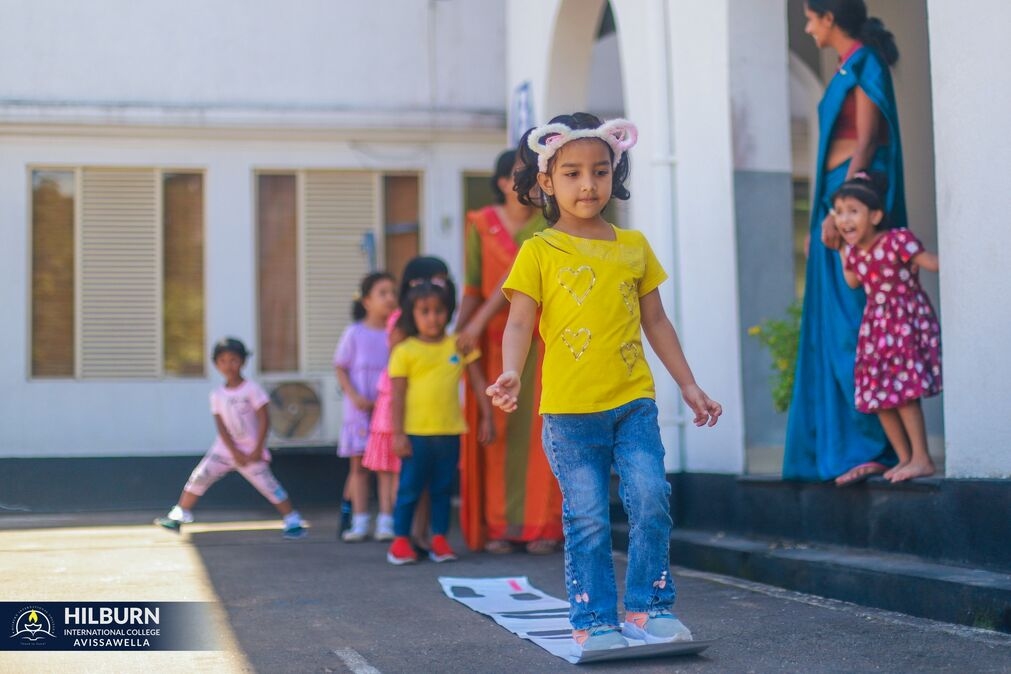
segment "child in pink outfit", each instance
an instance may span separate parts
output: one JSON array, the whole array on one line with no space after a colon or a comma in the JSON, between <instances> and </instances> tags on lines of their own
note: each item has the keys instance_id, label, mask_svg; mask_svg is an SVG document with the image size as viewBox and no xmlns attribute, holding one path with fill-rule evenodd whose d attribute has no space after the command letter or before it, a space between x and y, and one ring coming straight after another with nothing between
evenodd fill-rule
<instances>
[{"instance_id":1,"label":"child in pink outfit","mask_svg":"<svg viewBox=\"0 0 1011 674\"><path fill-rule=\"evenodd\" d=\"M292 505L287 493L270 470L271 455L265 443L269 427L267 411L268 396L259 385L241 376L241 370L248 356L245 345L236 338L224 338L214 346L213 361L216 368L225 378L225 384L211 392L210 405L218 433L213 445L191 474L177 503L165 517L156 518L155 524L179 533L182 524L193 522L192 509L210 486L232 471L237 471L271 503L275 506L283 518L283 535L287 538L300 538L308 534L302 518Z\"/></svg>"}]
</instances>

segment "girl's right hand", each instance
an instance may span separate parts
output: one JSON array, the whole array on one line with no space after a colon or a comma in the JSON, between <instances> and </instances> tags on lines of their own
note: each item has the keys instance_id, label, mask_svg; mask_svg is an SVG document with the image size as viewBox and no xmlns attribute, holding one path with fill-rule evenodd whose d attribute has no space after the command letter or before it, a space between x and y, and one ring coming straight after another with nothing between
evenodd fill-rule
<instances>
[{"instance_id":1,"label":"girl's right hand","mask_svg":"<svg viewBox=\"0 0 1011 674\"><path fill-rule=\"evenodd\" d=\"M407 438L406 434L400 433L393 436L393 453L400 458L407 458L413 455L409 439Z\"/></svg>"},{"instance_id":2,"label":"girl's right hand","mask_svg":"<svg viewBox=\"0 0 1011 674\"><path fill-rule=\"evenodd\" d=\"M830 211L822 222L821 240L825 247L834 250L838 250L841 243L841 237L836 225L834 216Z\"/></svg>"},{"instance_id":3,"label":"girl's right hand","mask_svg":"<svg viewBox=\"0 0 1011 674\"><path fill-rule=\"evenodd\" d=\"M520 389L520 379L519 374L515 371L510 370L502 373L493 384L487 387L486 393L492 400L492 404L506 412L513 412L517 407L518 396Z\"/></svg>"}]
</instances>

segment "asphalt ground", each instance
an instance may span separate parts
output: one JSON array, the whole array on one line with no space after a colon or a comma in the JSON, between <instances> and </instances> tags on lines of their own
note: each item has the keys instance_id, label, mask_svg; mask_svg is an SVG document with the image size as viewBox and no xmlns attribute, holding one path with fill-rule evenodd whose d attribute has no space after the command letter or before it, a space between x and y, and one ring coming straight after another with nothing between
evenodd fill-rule
<instances>
[{"instance_id":1,"label":"asphalt ground","mask_svg":"<svg viewBox=\"0 0 1011 674\"><path fill-rule=\"evenodd\" d=\"M395 567L386 563L383 543L346 544L336 541L336 512L306 512L313 525L308 538L294 542L280 538L280 522L267 512L197 511L198 521L178 536L149 524L157 512L52 515L0 515L0 601L212 601L212 619L219 650L200 652L0 652L0 672L330 672L381 673L566 672L575 668L445 596L436 579L441 575L469 577L527 576L535 587L555 596L564 596L562 554L537 557L522 553L500 556L466 553L458 538L453 538L462 554L459 562ZM941 623L815 597L730 578L673 567L678 593L677 613L699 638L716 642L700 656L586 665L583 670L622 672L1011 672L1011 635ZM617 575L624 575L624 556L616 553Z\"/></svg>"}]
</instances>

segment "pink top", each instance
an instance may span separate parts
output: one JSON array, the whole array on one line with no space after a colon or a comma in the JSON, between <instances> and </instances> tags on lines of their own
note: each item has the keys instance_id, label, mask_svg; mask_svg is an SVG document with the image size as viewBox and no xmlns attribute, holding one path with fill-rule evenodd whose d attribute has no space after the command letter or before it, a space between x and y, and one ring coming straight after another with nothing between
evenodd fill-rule
<instances>
[{"instance_id":1,"label":"pink top","mask_svg":"<svg viewBox=\"0 0 1011 674\"><path fill-rule=\"evenodd\" d=\"M269 398L265 391L256 383L250 380L246 380L236 388L229 388L223 385L213 390L210 395L210 406L212 414L220 417L239 450L246 454L251 454L255 449L260 430L257 411L269 403ZM227 445L219 435L214 442L213 451L230 455ZM263 453L264 460L270 461L270 455L265 445Z\"/></svg>"}]
</instances>

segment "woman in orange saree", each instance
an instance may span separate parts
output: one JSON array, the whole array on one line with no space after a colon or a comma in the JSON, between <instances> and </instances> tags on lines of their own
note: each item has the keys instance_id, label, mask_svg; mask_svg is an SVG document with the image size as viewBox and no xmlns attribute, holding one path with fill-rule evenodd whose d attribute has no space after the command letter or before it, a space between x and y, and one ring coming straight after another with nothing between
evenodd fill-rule
<instances>
[{"instance_id":1,"label":"woman in orange saree","mask_svg":"<svg viewBox=\"0 0 1011 674\"><path fill-rule=\"evenodd\" d=\"M496 553L512 552L514 544L525 545L529 553L540 554L553 552L562 538L560 492L541 447L541 420L536 410L540 394L541 346L532 350L523 372L523 386L518 411L508 415L496 408L494 412L495 443L481 447L472 432L463 437L461 449L461 526L468 548ZM508 314L508 303L500 289L522 242L547 226L541 213L519 203L512 184L517 152L509 150L498 157L492 182L497 204L467 213L465 288L458 321L460 349L480 348L487 381L494 381L502 372L502 337ZM477 429L477 405L468 389L466 411L469 428Z\"/></svg>"}]
</instances>

